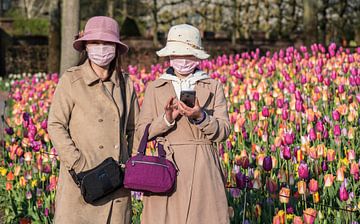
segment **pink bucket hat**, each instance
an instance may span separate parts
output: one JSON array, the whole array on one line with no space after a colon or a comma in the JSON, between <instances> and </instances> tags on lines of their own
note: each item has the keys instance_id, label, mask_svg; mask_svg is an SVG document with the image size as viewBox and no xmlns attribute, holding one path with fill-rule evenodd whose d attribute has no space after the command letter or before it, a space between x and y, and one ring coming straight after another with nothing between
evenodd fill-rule
<instances>
[{"instance_id":1,"label":"pink bucket hat","mask_svg":"<svg viewBox=\"0 0 360 224\"><path fill-rule=\"evenodd\" d=\"M121 54L125 54L128 50L128 46L120 41L119 27L117 22L113 19L109 17L103 16L96 16L89 19L85 25L85 29L82 36L73 42L73 46L77 51L81 51L85 49L85 41L96 40L106 41L115 43L118 45Z\"/></svg>"}]
</instances>

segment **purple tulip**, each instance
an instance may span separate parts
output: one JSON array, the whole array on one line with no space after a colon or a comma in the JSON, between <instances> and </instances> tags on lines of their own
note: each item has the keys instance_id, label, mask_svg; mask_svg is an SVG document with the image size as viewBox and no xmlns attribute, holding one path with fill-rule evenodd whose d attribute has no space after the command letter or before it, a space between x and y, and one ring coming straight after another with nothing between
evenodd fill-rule
<instances>
[{"instance_id":1,"label":"purple tulip","mask_svg":"<svg viewBox=\"0 0 360 224\"><path fill-rule=\"evenodd\" d=\"M47 120L46 119L42 121L41 124L41 128L45 130L47 129Z\"/></svg>"},{"instance_id":2,"label":"purple tulip","mask_svg":"<svg viewBox=\"0 0 360 224\"><path fill-rule=\"evenodd\" d=\"M283 152L283 157L286 161L287 160L291 159L291 152L289 147L288 146L284 146L286 147L283 147L282 154Z\"/></svg>"},{"instance_id":3,"label":"purple tulip","mask_svg":"<svg viewBox=\"0 0 360 224\"><path fill-rule=\"evenodd\" d=\"M285 136L285 142L288 146L289 145L293 144L295 137L295 135L291 132L286 132L284 138Z\"/></svg>"},{"instance_id":4,"label":"purple tulip","mask_svg":"<svg viewBox=\"0 0 360 224\"><path fill-rule=\"evenodd\" d=\"M301 78L301 84L306 84L307 80L306 76L304 75L302 75Z\"/></svg>"},{"instance_id":5,"label":"purple tulip","mask_svg":"<svg viewBox=\"0 0 360 224\"><path fill-rule=\"evenodd\" d=\"M295 104L295 108L297 112L301 112L304 111L304 107L303 106L302 101L298 100L296 100Z\"/></svg>"},{"instance_id":6,"label":"purple tulip","mask_svg":"<svg viewBox=\"0 0 360 224\"><path fill-rule=\"evenodd\" d=\"M340 126L336 124L334 127L334 135L336 136L340 136L341 135L341 131Z\"/></svg>"},{"instance_id":7,"label":"purple tulip","mask_svg":"<svg viewBox=\"0 0 360 224\"><path fill-rule=\"evenodd\" d=\"M323 137L324 139L328 139L329 138L329 134L327 130L325 128L323 132Z\"/></svg>"},{"instance_id":8,"label":"purple tulip","mask_svg":"<svg viewBox=\"0 0 360 224\"><path fill-rule=\"evenodd\" d=\"M5 128L6 133L9 135L13 135L14 133L14 131L12 127L8 127L10 128Z\"/></svg>"},{"instance_id":9,"label":"purple tulip","mask_svg":"<svg viewBox=\"0 0 360 224\"><path fill-rule=\"evenodd\" d=\"M271 156L266 156L263 161L263 169L266 171L270 171L272 168L272 160Z\"/></svg>"},{"instance_id":10,"label":"purple tulip","mask_svg":"<svg viewBox=\"0 0 360 224\"><path fill-rule=\"evenodd\" d=\"M327 163L324 159L321 164L322 169L325 173L328 169Z\"/></svg>"},{"instance_id":11,"label":"purple tulip","mask_svg":"<svg viewBox=\"0 0 360 224\"><path fill-rule=\"evenodd\" d=\"M278 108L282 108L284 103L284 100L282 98L278 98L276 101L277 106Z\"/></svg>"},{"instance_id":12,"label":"purple tulip","mask_svg":"<svg viewBox=\"0 0 360 224\"><path fill-rule=\"evenodd\" d=\"M284 121L288 120L289 114L288 115L288 110L284 108L282 110L282 118Z\"/></svg>"},{"instance_id":13,"label":"purple tulip","mask_svg":"<svg viewBox=\"0 0 360 224\"><path fill-rule=\"evenodd\" d=\"M283 90L285 86L283 82L281 81L279 81L278 84L278 88L281 90Z\"/></svg>"},{"instance_id":14,"label":"purple tulip","mask_svg":"<svg viewBox=\"0 0 360 224\"><path fill-rule=\"evenodd\" d=\"M244 189L245 189L246 185L246 177L240 170L236 175L236 181L237 187L241 189L241 190Z\"/></svg>"},{"instance_id":15,"label":"purple tulip","mask_svg":"<svg viewBox=\"0 0 360 224\"><path fill-rule=\"evenodd\" d=\"M305 162L301 162L299 166L298 171L299 177L303 179L307 179L309 176L309 169L306 163Z\"/></svg>"}]
</instances>

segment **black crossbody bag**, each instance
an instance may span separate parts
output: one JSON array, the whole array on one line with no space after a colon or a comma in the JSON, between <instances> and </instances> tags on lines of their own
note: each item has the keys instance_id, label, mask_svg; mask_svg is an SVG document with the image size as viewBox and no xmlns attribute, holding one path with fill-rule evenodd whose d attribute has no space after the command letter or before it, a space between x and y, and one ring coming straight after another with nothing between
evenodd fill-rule
<instances>
[{"instance_id":1,"label":"black crossbody bag","mask_svg":"<svg viewBox=\"0 0 360 224\"><path fill-rule=\"evenodd\" d=\"M72 177L74 181L80 189L83 197L86 202L92 204L114 191L122 187L124 178L124 173L118 161L114 160L111 156L97 166L89 170L81 172L77 174L72 168L69 172ZM122 73L119 76L121 94L124 110L126 113L126 101L125 80ZM121 127L125 121L125 114L121 120L120 129L121 133L123 131ZM121 161L120 158L120 151L119 154L119 161Z\"/></svg>"}]
</instances>

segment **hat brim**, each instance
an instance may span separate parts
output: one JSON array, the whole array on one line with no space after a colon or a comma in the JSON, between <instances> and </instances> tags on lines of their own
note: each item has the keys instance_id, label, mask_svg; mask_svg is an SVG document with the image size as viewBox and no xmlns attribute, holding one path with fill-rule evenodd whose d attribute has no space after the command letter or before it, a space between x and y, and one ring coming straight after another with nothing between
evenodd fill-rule
<instances>
[{"instance_id":1,"label":"hat brim","mask_svg":"<svg viewBox=\"0 0 360 224\"><path fill-rule=\"evenodd\" d=\"M74 41L73 44L74 49L81 52L82 51L85 49L85 42L88 41L94 40L98 40L116 43L119 46L120 54L124 54L128 52L129 48L126 44L122 43L121 41L114 37L115 36L110 34L104 33L96 33L92 34L86 35Z\"/></svg>"},{"instance_id":2,"label":"hat brim","mask_svg":"<svg viewBox=\"0 0 360 224\"><path fill-rule=\"evenodd\" d=\"M194 56L200 59L206 59L210 57L210 55L208 54L203 50L196 49L184 43L178 42L168 42L166 46L160 50L156 52L159 57L173 56L178 55L176 56L190 55Z\"/></svg>"}]
</instances>

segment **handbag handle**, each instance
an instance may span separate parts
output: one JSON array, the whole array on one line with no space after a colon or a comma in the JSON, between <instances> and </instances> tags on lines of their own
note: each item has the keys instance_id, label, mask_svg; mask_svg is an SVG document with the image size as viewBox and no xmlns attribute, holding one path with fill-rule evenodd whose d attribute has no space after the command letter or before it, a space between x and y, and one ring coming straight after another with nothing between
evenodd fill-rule
<instances>
[{"instance_id":1,"label":"handbag handle","mask_svg":"<svg viewBox=\"0 0 360 224\"><path fill-rule=\"evenodd\" d=\"M148 140L149 134L149 129L151 124L147 124L143 135L138 149L138 153L144 155L145 155L146 145L147 147L147 142L150 141L154 140L155 136L153 139ZM160 157L165 157L166 155L166 153L164 149L163 145L158 143L157 145L158 151L159 158Z\"/></svg>"}]
</instances>

